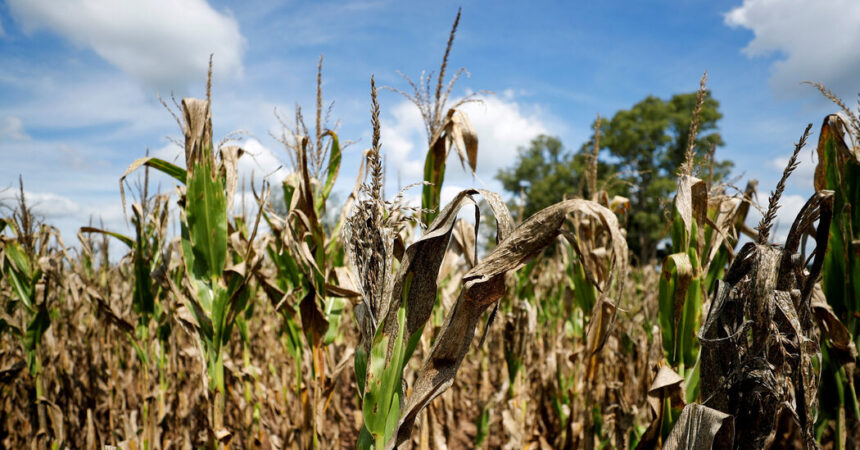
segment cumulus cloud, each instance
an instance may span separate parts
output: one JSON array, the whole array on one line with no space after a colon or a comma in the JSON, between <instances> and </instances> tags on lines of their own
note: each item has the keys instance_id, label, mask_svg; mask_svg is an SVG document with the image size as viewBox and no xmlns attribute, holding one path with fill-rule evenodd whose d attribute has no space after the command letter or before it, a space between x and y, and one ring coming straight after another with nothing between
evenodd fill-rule
<instances>
[{"instance_id":1,"label":"cumulus cloud","mask_svg":"<svg viewBox=\"0 0 860 450\"><path fill-rule=\"evenodd\" d=\"M48 0L10 0L8 4L12 15L26 33L31 33L38 30L49 30L78 45L90 48L107 61L150 87L166 90L185 86L189 82L199 82L206 74L209 54L214 52L219 75L240 76L242 69L242 54L244 41L235 18L214 9L204 0L151 0L147 1L119 0L110 1L70 0L59 2Z\"/></svg>"},{"instance_id":2,"label":"cumulus cloud","mask_svg":"<svg viewBox=\"0 0 860 450\"><path fill-rule=\"evenodd\" d=\"M239 160L238 174L240 179L244 179L250 182L252 177L257 182L266 177L270 182L275 183L282 181L289 174L289 170L274 152L274 151L262 144L259 140L251 138L244 141L239 145L247 152Z\"/></svg>"},{"instance_id":3,"label":"cumulus cloud","mask_svg":"<svg viewBox=\"0 0 860 450\"><path fill-rule=\"evenodd\" d=\"M497 169L513 162L520 147L526 147L533 138L541 134L550 134L548 126L538 112L528 112L517 102L510 91L506 91L504 97L500 98L495 96L487 98L482 103L471 103L464 105L463 109L468 115L479 137L478 167L485 169L490 176L495 176Z\"/></svg>"},{"instance_id":4,"label":"cumulus cloud","mask_svg":"<svg viewBox=\"0 0 860 450\"><path fill-rule=\"evenodd\" d=\"M798 156L799 164L797 168L792 174L790 178L790 184L793 189L809 191L810 193L814 191L814 176L815 168L817 163L810 157L808 152L804 152ZM788 162L789 157L780 157L769 162L771 166L777 173L780 177Z\"/></svg>"},{"instance_id":5,"label":"cumulus cloud","mask_svg":"<svg viewBox=\"0 0 860 450\"><path fill-rule=\"evenodd\" d=\"M477 173L480 177L488 180L494 177L498 169L513 161L519 148L527 146L530 140L540 134L546 134L550 132L545 120L538 111L532 111L517 102L513 92L506 91L501 97L491 96L484 98L483 102L469 103L462 106L463 111L467 114L479 138L479 143ZM408 101L403 101L391 109L392 118L382 120L382 143L390 170L400 173L404 180L420 180L423 176L423 168L426 149L426 134L421 116L416 107Z\"/></svg>"},{"instance_id":6,"label":"cumulus cloud","mask_svg":"<svg viewBox=\"0 0 860 450\"><path fill-rule=\"evenodd\" d=\"M860 54L856 51L860 43L860 3L855 0L837 0L811 3L804 0L744 0L742 5L731 10L723 17L727 26L747 28L756 35L742 51L750 57L778 54L777 60L773 63L771 83L775 89L785 92L797 91L799 82L806 80L823 82L840 95L853 96L857 89L856 75L860 70Z\"/></svg>"},{"instance_id":7,"label":"cumulus cloud","mask_svg":"<svg viewBox=\"0 0 860 450\"><path fill-rule=\"evenodd\" d=\"M784 243L790 229L795 219L808 199L800 195L783 195L780 201L780 208L777 212L777 218L774 226L773 239L778 243Z\"/></svg>"},{"instance_id":8,"label":"cumulus cloud","mask_svg":"<svg viewBox=\"0 0 860 450\"><path fill-rule=\"evenodd\" d=\"M417 108L410 102L404 100L396 105L391 111L393 119L383 118L381 125L381 140L389 171L397 172L406 179L410 180L421 179L423 175L423 160L419 160L420 154L426 151L426 134L423 120Z\"/></svg>"},{"instance_id":9,"label":"cumulus cloud","mask_svg":"<svg viewBox=\"0 0 860 450\"><path fill-rule=\"evenodd\" d=\"M6 116L0 123L0 140L6 139L13 140L30 140L30 136L25 132L22 121L20 118L13 116Z\"/></svg>"},{"instance_id":10,"label":"cumulus cloud","mask_svg":"<svg viewBox=\"0 0 860 450\"><path fill-rule=\"evenodd\" d=\"M80 205L67 197L52 193L33 192L25 190L24 195L25 200L29 208L38 216L49 218L63 217L77 215L81 209ZM0 192L0 203L10 206L16 204L18 200L19 191L16 189L6 189Z\"/></svg>"},{"instance_id":11,"label":"cumulus cloud","mask_svg":"<svg viewBox=\"0 0 860 450\"><path fill-rule=\"evenodd\" d=\"M770 241L774 243L783 244L794 221L801 209L808 199L808 196L793 194L783 194L779 202L780 207L777 211L777 216L772 229L770 237ZM758 226L762 216L760 211L755 208L751 208L746 220L746 225L753 229ZM759 204L763 209L767 208L768 197L770 192L760 191L756 194ZM741 244L745 242L750 238L743 236Z\"/></svg>"}]
</instances>

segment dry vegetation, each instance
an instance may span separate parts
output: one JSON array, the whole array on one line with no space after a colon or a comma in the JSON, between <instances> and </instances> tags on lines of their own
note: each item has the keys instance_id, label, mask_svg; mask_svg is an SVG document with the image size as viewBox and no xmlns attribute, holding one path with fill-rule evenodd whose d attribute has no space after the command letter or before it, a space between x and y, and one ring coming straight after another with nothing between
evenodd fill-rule
<instances>
[{"instance_id":1,"label":"dry vegetation","mask_svg":"<svg viewBox=\"0 0 860 450\"><path fill-rule=\"evenodd\" d=\"M281 136L295 170L280 186L263 184L251 213L233 216L240 148L227 139L214 146L208 98L183 99L176 117L184 136L185 168L149 156L135 162L123 176L144 171L128 213L135 235L127 236L90 226L81 228L76 246L66 246L56 230L31 214L23 188L0 225L0 446L8 448L193 448L202 447L269 448L658 448L858 448L860 431L854 371L860 307L858 128L856 115L839 101L845 117L828 115L819 135L816 191L795 220L784 243L770 243L778 202L812 126L803 133L755 231L744 225L756 185L737 195L731 187L697 177L692 143L680 172L668 230L673 252L658 266L630 266L625 234L628 201L599 189L596 177L598 134L586 179L592 198L569 198L517 224L498 193L464 190L446 205L438 204L447 156L452 147L475 170L479 140L459 104L445 106L455 79L445 80L447 61L457 24L455 20L434 91L423 74L410 95L427 122L428 148L421 208L404 206L401 194L386 200L376 85L371 77L372 147L364 152L356 184L335 224L323 221L343 153L336 132L325 128L319 76L315 128L309 132L299 111ZM165 172L178 183L174 194L149 191L149 170ZM479 258L478 227L494 221L496 242ZM108 239L119 239L129 252L112 262ZM282 191L283 205L272 205L272 188ZM180 236L168 234L169 221L180 223ZM738 250L741 232L752 238ZM694 117L689 143L697 132Z\"/></svg>"}]
</instances>

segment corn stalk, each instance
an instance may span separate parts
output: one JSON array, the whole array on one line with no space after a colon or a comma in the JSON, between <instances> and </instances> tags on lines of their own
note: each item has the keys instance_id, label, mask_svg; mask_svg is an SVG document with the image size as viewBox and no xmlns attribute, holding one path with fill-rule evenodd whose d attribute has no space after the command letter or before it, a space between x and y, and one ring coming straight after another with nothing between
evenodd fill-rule
<instances>
[{"instance_id":1,"label":"corn stalk","mask_svg":"<svg viewBox=\"0 0 860 450\"><path fill-rule=\"evenodd\" d=\"M363 309L357 309L360 324L371 324L362 328L363 346L356 351L356 373L362 393L365 428L359 441L361 447L400 447L408 441L418 413L452 384L457 371L471 343L477 323L483 313L505 294L505 274L519 268L553 242L559 234L576 232L565 227L569 216L583 214L602 224L610 235L612 254L606 273L624 273L626 266L626 248L614 214L596 203L582 200L569 200L542 210L515 230L508 210L498 195L487 191L465 190L458 195L441 212L422 237L408 247L390 289L365 284ZM473 196L479 194L485 198L496 217L499 246L463 277L463 289L436 337L435 343L421 366L409 397L404 397L401 384L403 368L411 356L435 303L439 265L450 238L457 214L463 206L476 203ZM590 327L588 341L592 356L602 345L615 314L610 314ZM614 311L614 306L603 291L600 299L601 309ZM369 279L370 267L357 266L359 279ZM354 260L369 260L361 257L361 248L352 246ZM362 231L355 227L350 234L357 237ZM373 291L384 294L373 299ZM607 290L611 283L601 287Z\"/></svg>"},{"instance_id":2,"label":"corn stalk","mask_svg":"<svg viewBox=\"0 0 860 450\"><path fill-rule=\"evenodd\" d=\"M88 292L109 322L125 333L143 367L144 382L140 384L142 398L146 399L152 387L149 380L149 370L154 365L158 371L157 406L156 418L163 418L166 413L165 397L166 393L166 358L169 347L169 318L160 300L166 293L152 274L165 264L162 251L165 245L169 212L167 196L160 195L148 200L145 186L139 203L133 203L131 221L135 234L133 238L119 233L93 227L81 227L80 233L97 233L114 238L128 247L131 252L133 285L132 290L132 309L137 317L136 326L121 318L106 301L102 295L91 287ZM145 432L143 437L144 447L149 448L154 435L152 413L149 400L145 400L142 412ZM150 326L154 320L156 324L155 336L151 336Z\"/></svg>"},{"instance_id":3,"label":"corn stalk","mask_svg":"<svg viewBox=\"0 0 860 450\"><path fill-rule=\"evenodd\" d=\"M667 440L667 448L675 449L694 441L706 445L719 445L723 448L769 448L773 447L817 448L814 430L821 365L820 339L812 308L812 296L824 262L833 210L833 191L821 191L812 196L797 215L782 247L770 244L768 240L787 178L797 166L797 156L809 134L810 124L798 142L780 181L770 197L768 209L757 229L759 238L743 247L714 291L706 321L699 332L702 405L688 404ZM807 234L814 238L815 246L808 258L803 243ZM715 436L725 433L718 443Z\"/></svg>"},{"instance_id":4,"label":"corn stalk","mask_svg":"<svg viewBox=\"0 0 860 450\"><path fill-rule=\"evenodd\" d=\"M856 146L849 147L843 137L853 129L839 115L831 114L824 119L819 137L817 152L819 161L815 173L815 187L818 192L833 192L833 219L830 225L827 252L823 261L821 286L828 305L819 304L815 309L815 314L823 320L828 339L823 349L823 362L822 377L829 382L824 385L828 391L836 390L833 394L824 396L822 401L827 403L822 418L836 421L835 433L836 448L846 448L846 429L850 426L856 428L860 417L854 374L857 360L857 347L860 343L860 154ZM835 396L835 404L830 404Z\"/></svg>"},{"instance_id":5,"label":"corn stalk","mask_svg":"<svg viewBox=\"0 0 860 450\"><path fill-rule=\"evenodd\" d=\"M156 158L148 157L137 160L127 169L120 182L130 173L144 165L154 168L167 174L184 184L184 189L179 188L181 212L181 250L185 271L184 295L176 285L170 287L177 295L185 298L185 306L193 319L180 321L195 333L204 353L207 371L207 385L214 398L211 402L210 415L212 437L222 444L228 442L230 437L223 420L225 404L224 347L230 338L237 314L244 309L248 298L247 288L252 268L261 261L249 246L246 255L228 254L228 215L237 186L237 163L244 150L231 146L218 149L218 162L212 144L212 130L209 100L187 98L182 100L183 131L185 135L186 170Z\"/></svg>"},{"instance_id":6,"label":"corn stalk","mask_svg":"<svg viewBox=\"0 0 860 450\"><path fill-rule=\"evenodd\" d=\"M20 313L19 319L6 315L0 319L0 332L9 333L16 337L25 356L27 369L33 379L40 441L42 445L48 445L43 440L49 432L45 405L49 402L44 389L43 376L43 358L40 351L44 335L51 325L50 306L52 282L56 283L64 254L51 244L51 238L57 234L52 227L37 222L26 202L23 184L21 180L17 208L13 213L13 217L0 220L0 279L5 278L12 289L12 297L4 301L3 308L8 313ZM57 434L52 445L60 445L63 437ZM8 229L11 235L3 236L3 232Z\"/></svg>"}]
</instances>

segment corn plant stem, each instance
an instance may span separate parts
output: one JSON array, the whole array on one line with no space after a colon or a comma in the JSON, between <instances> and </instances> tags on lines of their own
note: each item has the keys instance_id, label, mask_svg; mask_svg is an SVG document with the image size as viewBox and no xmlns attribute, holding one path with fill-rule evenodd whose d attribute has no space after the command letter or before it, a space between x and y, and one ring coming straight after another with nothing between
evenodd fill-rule
<instances>
[{"instance_id":1,"label":"corn plant stem","mask_svg":"<svg viewBox=\"0 0 860 450\"><path fill-rule=\"evenodd\" d=\"M158 408L157 417L160 418L164 416L165 412L166 395L167 387L166 368L167 358L165 354L163 345L159 345L159 361L158 365L159 375L158 404Z\"/></svg>"},{"instance_id":2,"label":"corn plant stem","mask_svg":"<svg viewBox=\"0 0 860 450\"><path fill-rule=\"evenodd\" d=\"M210 360L212 374L212 378L214 397L211 404L212 432L216 432L222 430L224 426L223 418L225 406L224 387L225 389L224 381L223 354L220 348L216 350L210 350L210 356L214 361ZM215 447L220 449L220 442L215 441Z\"/></svg>"},{"instance_id":3,"label":"corn plant stem","mask_svg":"<svg viewBox=\"0 0 860 450\"><path fill-rule=\"evenodd\" d=\"M39 432L47 431L46 414L44 404L40 401L44 394L43 390L42 369L42 364L41 359L38 355L39 346L37 345L36 349L35 368L35 384L36 394L37 410L39 425Z\"/></svg>"},{"instance_id":4,"label":"corn plant stem","mask_svg":"<svg viewBox=\"0 0 860 450\"><path fill-rule=\"evenodd\" d=\"M213 408L214 426L214 431L220 430L223 426L224 398L223 391L216 390L214 394ZM220 441L219 443L216 438L215 448L221 448Z\"/></svg>"},{"instance_id":5,"label":"corn plant stem","mask_svg":"<svg viewBox=\"0 0 860 450\"><path fill-rule=\"evenodd\" d=\"M252 404L252 391L253 387L252 383L249 379L245 378L244 383L244 394L245 400L248 404ZM251 366L250 361L250 349L247 342L243 342L243 363L246 369L250 369ZM248 429L248 436L252 435L253 415L253 409L246 412L246 425Z\"/></svg>"},{"instance_id":6,"label":"corn plant stem","mask_svg":"<svg viewBox=\"0 0 860 450\"><path fill-rule=\"evenodd\" d=\"M313 434L313 447L317 449L319 445L318 438L319 432L316 417L317 409L321 401L321 390L323 389L324 377L324 347L320 345L316 345L313 350L314 354L314 372L315 378L312 382L312 390L311 419Z\"/></svg>"},{"instance_id":7,"label":"corn plant stem","mask_svg":"<svg viewBox=\"0 0 860 450\"><path fill-rule=\"evenodd\" d=\"M111 335L110 331L106 329L106 348L110 349L108 356L108 365L113 384L110 386L118 386L116 374L117 370L113 350ZM111 412L115 411L114 407L115 393L115 389L111 388L109 391L108 403L109 401L109 411ZM109 413L108 415L109 427L110 432L113 433L115 429L115 426L113 414Z\"/></svg>"},{"instance_id":8,"label":"corn plant stem","mask_svg":"<svg viewBox=\"0 0 860 450\"><path fill-rule=\"evenodd\" d=\"M835 381L837 392L839 405L837 413L837 424L835 432L835 448L838 450L844 450L844 443L846 439L844 432L846 428L845 411L846 407L845 403L845 375L844 368L842 366L835 374Z\"/></svg>"},{"instance_id":9,"label":"corn plant stem","mask_svg":"<svg viewBox=\"0 0 860 450\"><path fill-rule=\"evenodd\" d=\"M149 409L147 403L147 396L146 396L149 385L149 379L148 368L146 364L142 364L143 382L137 384L138 389L138 393L142 407L143 433L143 446L144 450L148 450L150 442L149 436L150 432L150 426ZM147 346L147 353L149 350Z\"/></svg>"},{"instance_id":10,"label":"corn plant stem","mask_svg":"<svg viewBox=\"0 0 860 450\"><path fill-rule=\"evenodd\" d=\"M144 450L148 450L152 444L152 436L153 432L149 406L148 393L151 389L150 384L149 363L152 357L152 350L149 339L148 327L143 330L143 335L141 340L144 344L146 349L146 359L140 362L142 366L143 376L143 383L138 384L140 391L139 393L142 404L143 428L144 432L143 439L143 446ZM145 322L148 324L148 320Z\"/></svg>"},{"instance_id":11,"label":"corn plant stem","mask_svg":"<svg viewBox=\"0 0 860 450\"><path fill-rule=\"evenodd\" d=\"M854 384L855 383L848 383L850 393L850 397L855 420L860 420L860 402L858 402L858 399ZM845 373L845 367L842 365L841 370L844 376L848 377Z\"/></svg>"}]
</instances>

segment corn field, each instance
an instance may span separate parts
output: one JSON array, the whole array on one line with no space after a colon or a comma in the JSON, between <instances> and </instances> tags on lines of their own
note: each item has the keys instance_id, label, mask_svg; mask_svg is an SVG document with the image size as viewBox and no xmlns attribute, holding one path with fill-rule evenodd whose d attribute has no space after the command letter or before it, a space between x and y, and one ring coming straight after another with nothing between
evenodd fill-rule
<instances>
[{"instance_id":1,"label":"corn field","mask_svg":"<svg viewBox=\"0 0 860 450\"><path fill-rule=\"evenodd\" d=\"M678 169L676 190L665 225L672 252L656 265L632 264L626 241L629 201L602 190L596 175L599 127L587 177L589 198L571 197L518 221L498 193L472 188L440 203L449 152L455 150L465 170L476 171L480 140L461 106L479 97L448 101L460 72L446 73L456 20L437 76L423 76L402 93L418 107L427 127L425 178L387 199L377 86L370 76L370 144L346 202L335 206L332 194L344 156L340 136L321 121L322 95L318 76L316 121L309 129L298 111L294 122L279 116L292 172L282 183L252 183L254 205L233 205L241 188L237 166L246 151L229 136L219 143L212 134L211 96L181 99L173 112L183 136L184 165L143 155L118 178L132 234L82 225L74 243L31 212L22 179L16 204L7 207L0 225L0 445L5 448L353 448L586 448L834 448L860 448L860 408L855 387L860 315L860 119L823 86L816 85L840 110L824 118L815 143L806 143L813 129L810 123L792 149L787 138L788 166L767 200L755 198L755 180L742 190L700 176L709 168L695 144L695 109L685 163ZM782 242L773 242L775 214L803 147L816 145L815 189ZM175 180L174 191L154 191L148 178L155 170ZM746 225L749 210L759 209L764 217L755 228ZM406 190L421 190L421 205L408 204ZM111 239L122 244L125 255L108 255ZM490 243L479 239L489 223Z\"/></svg>"}]
</instances>

